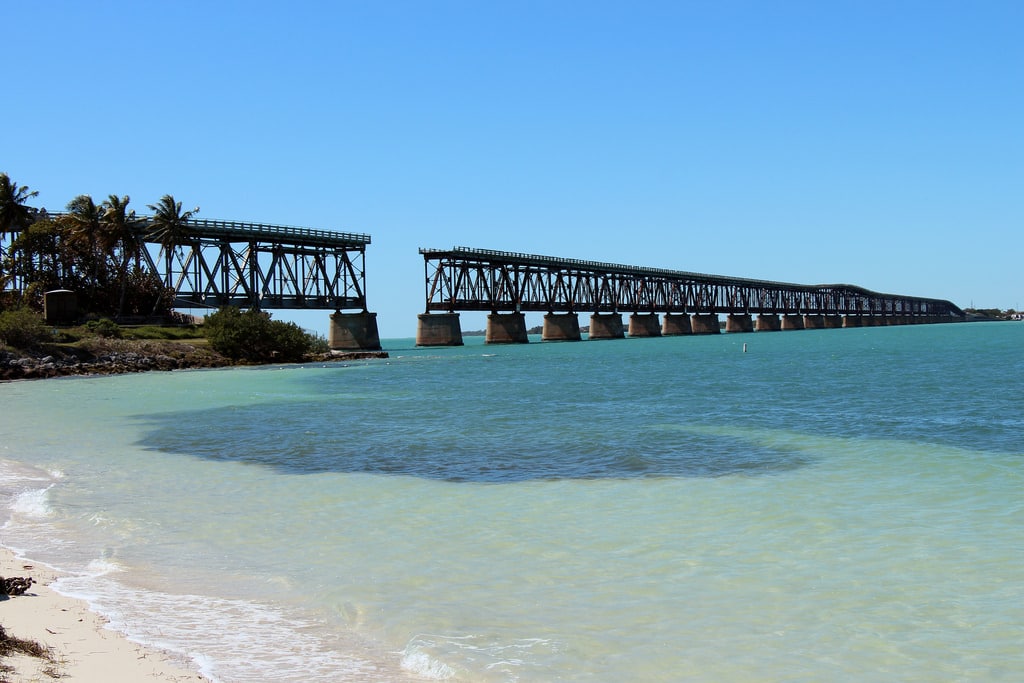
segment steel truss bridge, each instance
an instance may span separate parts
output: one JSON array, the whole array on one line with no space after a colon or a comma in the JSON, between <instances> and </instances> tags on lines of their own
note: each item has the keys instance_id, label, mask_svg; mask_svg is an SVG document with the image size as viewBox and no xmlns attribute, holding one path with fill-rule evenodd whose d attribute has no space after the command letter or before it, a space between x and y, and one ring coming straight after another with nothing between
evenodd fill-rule
<instances>
[{"instance_id":1,"label":"steel truss bridge","mask_svg":"<svg viewBox=\"0 0 1024 683\"><path fill-rule=\"evenodd\" d=\"M172 249L163 249L157 240L151 239L152 217L137 217L136 237L138 241L141 267L156 275L165 286L175 292L175 308L237 306L246 308L281 309L367 310L365 279L365 249L372 239L367 235L238 221L189 219L187 232ZM20 291L22 283L8 281L4 287ZM0 243L0 255L6 254L11 244Z\"/></svg>"},{"instance_id":2,"label":"steel truss bridge","mask_svg":"<svg viewBox=\"0 0 1024 683\"><path fill-rule=\"evenodd\" d=\"M851 285L806 285L738 278L490 250L455 247L451 249L419 249L424 258L426 289L426 312L484 311L497 312L622 312L643 313L823 315L917 317L963 319L963 310L945 300L879 293Z\"/></svg>"}]
</instances>

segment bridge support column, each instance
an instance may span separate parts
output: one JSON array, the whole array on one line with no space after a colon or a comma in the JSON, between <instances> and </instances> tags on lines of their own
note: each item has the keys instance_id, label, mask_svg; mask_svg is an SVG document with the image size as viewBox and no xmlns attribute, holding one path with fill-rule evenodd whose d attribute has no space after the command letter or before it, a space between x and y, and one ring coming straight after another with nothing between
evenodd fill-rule
<instances>
[{"instance_id":1,"label":"bridge support column","mask_svg":"<svg viewBox=\"0 0 1024 683\"><path fill-rule=\"evenodd\" d=\"M628 330L629 337L657 337L661 336L661 326L659 317L656 313L640 315L635 313L630 316Z\"/></svg>"},{"instance_id":2,"label":"bridge support column","mask_svg":"<svg viewBox=\"0 0 1024 683\"><path fill-rule=\"evenodd\" d=\"M837 329L843 327L843 317L838 315L823 315L824 328L829 329Z\"/></svg>"},{"instance_id":3,"label":"bridge support column","mask_svg":"<svg viewBox=\"0 0 1024 683\"><path fill-rule=\"evenodd\" d=\"M463 346L463 340L460 322L460 317L458 313L444 313L440 314L418 314L418 323L416 339L416 346Z\"/></svg>"},{"instance_id":4,"label":"bridge support column","mask_svg":"<svg viewBox=\"0 0 1024 683\"><path fill-rule=\"evenodd\" d=\"M804 320L803 316L797 315L784 315L781 322L781 330L801 330L805 328Z\"/></svg>"},{"instance_id":5,"label":"bridge support column","mask_svg":"<svg viewBox=\"0 0 1024 683\"><path fill-rule=\"evenodd\" d=\"M693 334L719 334L721 330L719 319L717 314L695 314L691 316L691 328Z\"/></svg>"},{"instance_id":6,"label":"bridge support column","mask_svg":"<svg viewBox=\"0 0 1024 683\"><path fill-rule=\"evenodd\" d=\"M804 315L803 318L804 329L823 329L825 326L824 316L820 315Z\"/></svg>"},{"instance_id":7,"label":"bridge support column","mask_svg":"<svg viewBox=\"0 0 1024 683\"><path fill-rule=\"evenodd\" d=\"M578 316L574 313L569 313L559 314L549 313L544 316L542 330L542 341L581 341L581 335Z\"/></svg>"},{"instance_id":8,"label":"bridge support column","mask_svg":"<svg viewBox=\"0 0 1024 683\"><path fill-rule=\"evenodd\" d=\"M590 330L588 336L591 340L614 339L622 339L625 337L622 319L621 315L616 313L606 314L602 314L594 313L590 319Z\"/></svg>"},{"instance_id":9,"label":"bridge support column","mask_svg":"<svg viewBox=\"0 0 1024 683\"><path fill-rule=\"evenodd\" d=\"M381 350L381 346L376 317L377 313L365 312L358 313L346 313L336 312L330 316L330 325L328 339L329 348L333 350L361 350L372 351Z\"/></svg>"},{"instance_id":10,"label":"bridge support column","mask_svg":"<svg viewBox=\"0 0 1024 683\"><path fill-rule=\"evenodd\" d=\"M693 333L689 315L675 315L666 313L663 319L662 330L662 336L669 336L688 335Z\"/></svg>"},{"instance_id":11,"label":"bridge support column","mask_svg":"<svg viewBox=\"0 0 1024 683\"><path fill-rule=\"evenodd\" d=\"M726 333L747 332L754 332L754 326L751 314L728 314L726 321Z\"/></svg>"},{"instance_id":12,"label":"bridge support column","mask_svg":"<svg viewBox=\"0 0 1024 683\"><path fill-rule=\"evenodd\" d=\"M864 323L863 316L853 315L845 315L842 319L842 327L845 328L864 327Z\"/></svg>"},{"instance_id":13,"label":"bridge support column","mask_svg":"<svg viewBox=\"0 0 1024 683\"><path fill-rule=\"evenodd\" d=\"M488 315L485 336L485 344L528 343L528 336L525 321L525 315L519 311L510 313L496 313Z\"/></svg>"},{"instance_id":14,"label":"bridge support column","mask_svg":"<svg viewBox=\"0 0 1024 683\"><path fill-rule=\"evenodd\" d=\"M765 331L776 331L780 330L781 325L779 316L775 314L759 314L756 323L756 329L758 332Z\"/></svg>"}]
</instances>

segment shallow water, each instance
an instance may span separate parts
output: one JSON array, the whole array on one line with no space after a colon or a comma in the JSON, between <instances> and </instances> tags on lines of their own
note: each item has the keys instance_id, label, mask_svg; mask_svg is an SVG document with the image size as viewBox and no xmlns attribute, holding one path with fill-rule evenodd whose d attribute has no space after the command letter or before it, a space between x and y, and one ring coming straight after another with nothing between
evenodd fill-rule
<instances>
[{"instance_id":1,"label":"shallow water","mask_svg":"<svg viewBox=\"0 0 1024 683\"><path fill-rule=\"evenodd\" d=\"M216 681L489 681L1014 680L1024 668L1023 440L1024 324L1006 323L878 328L489 347L472 337L462 349L415 349L410 339L385 341L390 361L147 374L0 385L0 490L7 519L0 542L74 573L57 588L89 599L132 637L191 655Z\"/></svg>"}]
</instances>

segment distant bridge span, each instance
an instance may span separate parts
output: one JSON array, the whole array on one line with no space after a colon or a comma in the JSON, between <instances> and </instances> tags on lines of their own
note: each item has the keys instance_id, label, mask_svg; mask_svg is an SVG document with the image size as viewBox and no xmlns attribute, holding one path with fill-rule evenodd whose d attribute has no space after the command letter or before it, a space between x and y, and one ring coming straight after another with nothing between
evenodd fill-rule
<instances>
[{"instance_id":1,"label":"distant bridge span","mask_svg":"<svg viewBox=\"0 0 1024 683\"><path fill-rule=\"evenodd\" d=\"M947 300L878 293L852 285L807 285L730 277L500 251L456 247L451 249L419 249L424 258L426 293L425 315L421 315L417 341L423 345L461 344L456 311L489 311L488 342L526 342L522 313L526 311L546 312L543 339L572 340L580 338L576 314L591 312L590 338L617 338L625 335L620 313L630 312L629 336L646 336L719 332L718 314L726 314L726 331L741 331L961 321L965 313ZM657 317L665 314L664 325ZM752 313L759 316L755 326Z\"/></svg>"}]
</instances>

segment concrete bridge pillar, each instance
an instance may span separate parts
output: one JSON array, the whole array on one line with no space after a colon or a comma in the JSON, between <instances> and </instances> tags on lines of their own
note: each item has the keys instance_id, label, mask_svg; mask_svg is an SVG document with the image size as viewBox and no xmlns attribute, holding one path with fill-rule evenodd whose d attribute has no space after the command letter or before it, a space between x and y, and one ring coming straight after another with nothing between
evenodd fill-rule
<instances>
[{"instance_id":1,"label":"concrete bridge pillar","mask_svg":"<svg viewBox=\"0 0 1024 683\"><path fill-rule=\"evenodd\" d=\"M330 315L330 325L328 337L329 348L333 350L361 350L372 351L381 350L381 346L376 317L376 313L364 312L358 313L346 313L336 312Z\"/></svg>"},{"instance_id":2,"label":"concrete bridge pillar","mask_svg":"<svg viewBox=\"0 0 1024 683\"><path fill-rule=\"evenodd\" d=\"M781 330L800 330L805 328L804 320L803 316L797 315L784 315L781 322Z\"/></svg>"},{"instance_id":3,"label":"concrete bridge pillar","mask_svg":"<svg viewBox=\"0 0 1024 683\"><path fill-rule=\"evenodd\" d=\"M823 315L824 328L829 329L837 329L843 327L843 317L838 315Z\"/></svg>"},{"instance_id":4,"label":"concrete bridge pillar","mask_svg":"<svg viewBox=\"0 0 1024 683\"><path fill-rule=\"evenodd\" d=\"M662 330L662 336L669 336L688 335L693 333L689 315L675 315L666 313L663 319Z\"/></svg>"},{"instance_id":5,"label":"concrete bridge pillar","mask_svg":"<svg viewBox=\"0 0 1024 683\"><path fill-rule=\"evenodd\" d=\"M658 315L654 313L641 315L635 313L630 316L628 328L628 333L630 337L657 337L661 336L661 324Z\"/></svg>"},{"instance_id":6,"label":"concrete bridge pillar","mask_svg":"<svg viewBox=\"0 0 1024 683\"><path fill-rule=\"evenodd\" d=\"M728 314L726 321L726 333L747 332L754 332L754 323L750 314Z\"/></svg>"},{"instance_id":7,"label":"concrete bridge pillar","mask_svg":"<svg viewBox=\"0 0 1024 683\"><path fill-rule=\"evenodd\" d=\"M756 323L756 331L776 331L780 330L780 316L773 314L759 314Z\"/></svg>"},{"instance_id":8,"label":"concrete bridge pillar","mask_svg":"<svg viewBox=\"0 0 1024 683\"><path fill-rule=\"evenodd\" d=\"M418 314L418 323L416 339L416 346L462 346L463 342L459 313L443 313L441 314Z\"/></svg>"},{"instance_id":9,"label":"concrete bridge pillar","mask_svg":"<svg viewBox=\"0 0 1024 683\"><path fill-rule=\"evenodd\" d=\"M716 314L695 314L691 316L691 328L693 334L720 334L721 332L718 315Z\"/></svg>"},{"instance_id":10,"label":"concrete bridge pillar","mask_svg":"<svg viewBox=\"0 0 1024 683\"><path fill-rule=\"evenodd\" d=\"M845 315L842 319L842 327L847 328L864 327L864 316L854 315Z\"/></svg>"},{"instance_id":11,"label":"concrete bridge pillar","mask_svg":"<svg viewBox=\"0 0 1024 683\"><path fill-rule=\"evenodd\" d=\"M593 340L610 339L622 339L625 337L621 314L616 313L606 314L602 314L594 313L590 319L590 329L588 338Z\"/></svg>"},{"instance_id":12,"label":"concrete bridge pillar","mask_svg":"<svg viewBox=\"0 0 1024 683\"><path fill-rule=\"evenodd\" d=\"M823 329L825 326L824 316L818 315L804 315L803 318L804 329Z\"/></svg>"},{"instance_id":13,"label":"concrete bridge pillar","mask_svg":"<svg viewBox=\"0 0 1024 683\"><path fill-rule=\"evenodd\" d=\"M528 343L528 336L525 321L525 315L519 311L510 313L495 313L488 315L485 336L485 344Z\"/></svg>"},{"instance_id":14,"label":"concrete bridge pillar","mask_svg":"<svg viewBox=\"0 0 1024 683\"><path fill-rule=\"evenodd\" d=\"M578 316L574 313L569 313L559 314L549 313L544 316L542 330L542 341L581 341L581 335Z\"/></svg>"}]
</instances>

